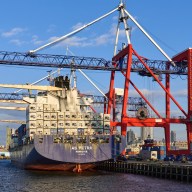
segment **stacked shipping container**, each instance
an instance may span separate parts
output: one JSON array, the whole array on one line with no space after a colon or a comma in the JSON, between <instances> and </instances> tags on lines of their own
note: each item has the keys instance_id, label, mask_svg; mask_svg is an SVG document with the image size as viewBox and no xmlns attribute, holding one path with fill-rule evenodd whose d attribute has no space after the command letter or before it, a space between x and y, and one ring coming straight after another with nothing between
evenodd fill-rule
<instances>
[{"instance_id":1,"label":"stacked shipping container","mask_svg":"<svg viewBox=\"0 0 192 192\"><path fill-rule=\"evenodd\" d=\"M54 134L63 134L65 133L78 135L78 129L80 132L80 129L84 129L84 134L94 134L94 131L101 131L105 130L105 132L109 132L110 124L110 115L101 113L97 114L90 112L85 113L81 112L77 112L61 111L59 110L57 105L51 104L44 104L34 103L29 105L26 111L27 122L26 126L27 134L29 137L33 137L33 134L43 134L47 135Z\"/></svg>"}]
</instances>

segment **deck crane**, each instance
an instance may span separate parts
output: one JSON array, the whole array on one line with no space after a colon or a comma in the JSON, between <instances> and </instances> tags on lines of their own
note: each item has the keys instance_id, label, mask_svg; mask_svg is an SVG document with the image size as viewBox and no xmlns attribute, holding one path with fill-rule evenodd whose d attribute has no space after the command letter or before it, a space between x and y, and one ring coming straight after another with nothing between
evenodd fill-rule
<instances>
[{"instance_id":1,"label":"deck crane","mask_svg":"<svg viewBox=\"0 0 192 192\"><path fill-rule=\"evenodd\" d=\"M115 76L117 72L120 72L125 81L124 86L124 93L122 103L121 121L116 121L113 116L110 124L112 129L117 126L121 126L121 132L124 136L128 126L155 127L161 127L165 130L166 148L167 154L175 154L179 153L186 154L192 153L192 78L192 49L190 48L175 56L171 59L134 18L125 8L124 4L120 3L118 7L92 22L68 34L61 37L54 41L40 47L27 53L7 52L0 52L0 64L44 67L67 68L71 68L72 61L74 69L101 70L110 71L111 73L109 92L107 96L108 102L106 113L111 114L111 110L114 109L114 86ZM87 57L67 56L59 55L37 54L36 52L46 48L68 38L100 20L115 12L115 11L119 11L119 15L116 33L116 38L115 42L114 55L111 62L101 58ZM130 77L131 72L136 72L140 75L144 76L153 77L165 93L165 101L166 105L165 114L166 114L164 118L160 114L145 97L133 82ZM146 59L138 54L131 43L129 31L128 20L131 20L167 59L169 61L151 60ZM133 117L129 117L127 113L128 101L129 96L128 92L130 84L134 88L156 115L156 118L148 117L144 118ZM171 93L170 88L170 74L183 75L187 75L188 79L188 113L184 110ZM187 127L188 150L184 150L174 151L170 150L170 123L183 124ZM119 39L119 28L121 23L123 22L127 39L127 43L123 49L117 54L117 46ZM171 115L170 103L171 99L173 102L184 115L184 118L171 118L170 113ZM165 86L158 78L159 74L165 74Z\"/></svg>"},{"instance_id":2,"label":"deck crane","mask_svg":"<svg viewBox=\"0 0 192 192\"><path fill-rule=\"evenodd\" d=\"M27 122L20 120L0 120L0 122L9 123L21 124L25 124Z\"/></svg>"},{"instance_id":3,"label":"deck crane","mask_svg":"<svg viewBox=\"0 0 192 192\"><path fill-rule=\"evenodd\" d=\"M62 91L63 89L56 87L50 86L28 85L17 85L11 84L13 85L9 84L0 84L0 87L9 88L19 88L31 90L35 90L48 91ZM24 107L16 107L4 106L0 106L0 109L9 110L13 110L24 111L27 109ZM0 120L0 122L16 123L23 124L25 123L25 121L15 120ZM16 103L15 100L17 99L13 99L14 103ZM4 97L3 101L5 102L6 100ZM14 95L16 94L13 94L10 96ZM10 99L9 101L11 101Z\"/></svg>"},{"instance_id":4,"label":"deck crane","mask_svg":"<svg viewBox=\"0 0 192 192\"><path fill-rule=\"evenodd\" d=\"M4 106L0 106L0 109L11 110L25 111L26 109L27 108L21 107L12 107Z\"/></svg>"}]
</instances>

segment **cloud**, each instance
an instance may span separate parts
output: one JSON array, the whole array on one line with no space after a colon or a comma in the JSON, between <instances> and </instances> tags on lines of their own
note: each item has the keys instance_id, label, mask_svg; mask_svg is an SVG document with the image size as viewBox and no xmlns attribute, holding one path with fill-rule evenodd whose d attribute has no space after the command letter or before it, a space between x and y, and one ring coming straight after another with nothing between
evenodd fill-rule
<instances>
[{"instance_id":1,"label":"cloud","mask_svg":"<svg viewBox=\"0 0 192 192\"><path fill-rule=\"evenodd\" d=\"M72 29L73 31L78 29L84 26L85 25L87 24L83 23L80 22L78 23L72 27Z\"/></svg>"},{"instance_id":2,"label":"cloud","mask_svg":"<svg viewBox=\"0 0 192 192\"><path fill-rule=\"evenodd\" d=\"M73 36L62 41L56 45L54 46L59 47L64 47L68 46L73 47L93 47L110 44L114 44L116 32L117 23L112 23L112 24L108 31L105 33L99 35L95 34L88 38L87 36L85 37L83 37ZM38 37L34 35L32 41L35 44L40 44L44 43L45 44L49 42L53 41L59 38L61 38L56 36L51 37L46 41L42 41L38 40ZM121 42L123 37L124 39L125 37L125 31L123 27L119 32L119 38ZM72 30L75 30L85 25L84 23L80 23L80 22L78 23L72 27ZM55 27L53 26L52 26L53 28ZM51 26L50 27L51 29Z\"/></svg>"},{"instance_id":3,"label":"cloud","mask_svg":"<svg viewBox=\"0 0 192 192\"><path fill-rule=\"evenodd\" d=\"M113 41L111 32L108 33L99 35L100 36L95 36L92 38L83 37L73 36L64 40L57 45L57 47L65 46L78 47L88 47L99 46L105 44L112 43ZM48 42L54 41L55 40L59 38L59 37L54 36L54 37L49 38Z\"/></svg>"},{"instance_id":4,"label":"cloud","mask_svg":"<svg viewBox=\"0 0 192 192\"><path fill-rule=\"evenodd\" d=\"M27 30L26 29L17 27L10 30L11 31L4 32L0 35L3 37L7 37L6 38L14 36L23 32Z\"/></svg>"},{"instance_id":5,"label":"cloud","mask_svg":"<svg viewBox=\"0 0 192 192\"><path fill-rule=\"evenodd\" d=\"M182 89L184 90L180 90L173 92L173 95L177 97L187 97L187 89Z\"/></svg>"},{"instance_id":6,"label":"cloud","mask_svg":"<svg viewBox=\"0 0 192 192\"><path fill-rule=\"evenodd\" d=\"M65 46L66 48L66 46L77 47L83 47L90 46L90 43L88 42L86 37L80 37L74 36L72 37L60 42L60 43L55 46L57 47L61 47ZM55 37L51 37L48 41L49 42L51 42L59 38L60 37L53 36Z\"/></svg>"},{"instance_id":7,"label":"cloud","mask_svg":"<svg viewBox=\"0 0 192 192\"><path fill-rule=\"evenodd\" d=\"M15 45L20 46L26 43L27 42L17 39L13 39L9 41L10 43Z\"/></svg>"},{"instance_id":8,"label":"cloud","mask_svg":"<svg viewBox=\"0 0 192 192\"><path fill-rule=\"evenodd\" d=\"M44 42L38 39L40 38L36 35L33 35L32 38L31 42L35 45L39 45L43 43Z\"/></svg>"},{"instance_id":9,"label":"cloud","mask_svg":"<svg viewBox=\"0 0 192 192\"><path fill-rule=\"evenodd\" d=\"M164 92L159 90L153 90L143 89L139 89L144 96L146 97L150 96L159 97L164 95ZM136 90L129 90L130 96L135 97L139 96L139 95Z\"/></svg>"},{"instance_id":10,"label":"cloud","mask_svg":"<svg viewBox=\"0 0 192 192\"><path fill-rule=\"evenodd\" d=\"M163 89L157 90L140 89L139 89L142 93L143 94L146 96L150 96L150 97L152 96L156 98L162 97L165 96L165 93ZM184 90L172 91L171 94L175 97L187 97L187 89L182 89ZM134 90L130 90L129 92L131 96L138 96L138 93Z\"/></svg>"},{"instance_id":11,"label":"cloud","mask_svg":"<svg viewBox=\"0 0 192 192\"><path fill-rule=\"evenodd\" d=\"M94 39L93 40L94 43L91 44L97 46L103 45L108 43L112 43L113 41L113 39L110 34L104 34L102 35L101 35L97 37Z\"/></svg>"}]
</instances>

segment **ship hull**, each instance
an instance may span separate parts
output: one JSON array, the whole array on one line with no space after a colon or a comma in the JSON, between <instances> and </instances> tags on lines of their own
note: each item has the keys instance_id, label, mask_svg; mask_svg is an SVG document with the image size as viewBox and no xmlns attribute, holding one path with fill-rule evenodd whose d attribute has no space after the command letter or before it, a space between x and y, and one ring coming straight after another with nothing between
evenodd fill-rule
<instances>
[{"instance_id":1,"label":"ship hull","mask_svg":"<svg viewBox=\"0 0 192 192\"><path fill-rule=\"evenodd\" d=\"M105 143L98 143L100 142L92 143L88 142L90 138L88 137L86 138L87 142L83 143L79 143L74 139L74 143L65 143L61 142L55 143L55 136L49 135L42 136L35 136L34 143L17 147L11 150L11 159L13 163L25 169L43 170L56 171L75 171L79 172L92 169L96 167L97 163L111 159L120 154L124 150L126 142L124 137L121 138L121 142L115 142L114 137L110 136L108 143L104 142Z\"/></svg>"}]
</instances>

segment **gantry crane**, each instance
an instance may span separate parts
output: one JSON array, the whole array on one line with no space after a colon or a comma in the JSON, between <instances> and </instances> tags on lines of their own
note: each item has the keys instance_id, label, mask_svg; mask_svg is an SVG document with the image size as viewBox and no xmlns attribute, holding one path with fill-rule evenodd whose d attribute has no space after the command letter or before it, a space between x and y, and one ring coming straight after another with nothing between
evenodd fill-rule
<instances>
[{"instance_id":1,"label":"gantry crane","mask_svg":"<svg viewBox=\"0 0 192 192\"><path fill-rule=\"evenodd\" d=\"M101 70L110 71L111 75L109 91L107 95L107 106L105 106L105 113L112 114L110 125L113 131L119 125L121 128L121 134L125 135L128 126L155 127L160 127L164 128L165 132L166 146L167 154L175 154L179 153L186 154L192 153L192 67L191 69L192 61L192 49L190 48L172 58L171 59L153 39L125 8L124 4L121 2L118 7L108 13L76 30L34 50L32 50L26 53L10 52L0 52L0 64L7 65L15 65L60 68L68 68L94 70ZM54 45L59 42L66 39L115 12L115 11L119 11L119 15L117 27L114 51L114 55L111 61L108 61L102 58L69 56L60 55L38 54L37 52L50 46ZM140 75L154 78L154 79L160 86L165 93L165 98L166 104L165 109L165 117L162 117L157 110L136 86L130 77L131 72L136 72ZM138 54L131 43L129 26L128 25L128 20L131 20L146 36L159 51L164 55L167 60L164 61L160 60L150 60L143 57ZM170 74L185 75L188 77L188 111L186 112L176 100L170 90ZM183 124L187 126L187 131L188 149L186 150L174 151L170 150L170 123ZM142 99L146 102L148 106L154 113L157 117L149 117L146 113L145 108L142 109L136 117L129 117L127 113L129 93L129 87L132 86L138 93ZM116 101L114 84L115 78L117 72L121 73L124 80L124 90L122 104L121 118L118 122L115 117L115 113ZM127 40L126 46L118 53L117 50L120 29L119 28L121 23L123 23ZM185 118L171 118L170 100L172 100L183 114ZM165 84L159 80L159 75L165 75Z\"/></svg>"}]
</instances>

